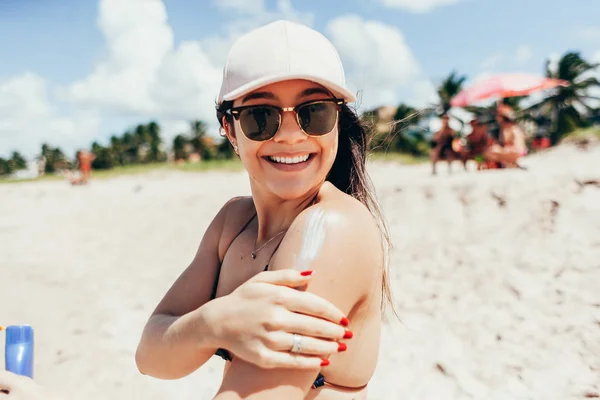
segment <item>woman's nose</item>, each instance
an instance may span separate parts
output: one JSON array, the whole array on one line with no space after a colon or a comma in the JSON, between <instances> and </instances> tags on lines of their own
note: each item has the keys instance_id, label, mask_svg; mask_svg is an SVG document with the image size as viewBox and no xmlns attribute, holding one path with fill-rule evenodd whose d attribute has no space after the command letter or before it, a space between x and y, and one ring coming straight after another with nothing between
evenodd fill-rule
<instances>
[{"instance_id":1,"label":"woman's nose","mask_svg":"<svg viewBox=\"0 0 600 400\"><path fill-rule=\"evenodd\" d=\"M302 130L298 124L295 113L293 112L283 112L283 114L280 128L278 132L274 138L274 141L279 142L294 144L306 140L307 136Z\"/></svg>"}]
</instances>

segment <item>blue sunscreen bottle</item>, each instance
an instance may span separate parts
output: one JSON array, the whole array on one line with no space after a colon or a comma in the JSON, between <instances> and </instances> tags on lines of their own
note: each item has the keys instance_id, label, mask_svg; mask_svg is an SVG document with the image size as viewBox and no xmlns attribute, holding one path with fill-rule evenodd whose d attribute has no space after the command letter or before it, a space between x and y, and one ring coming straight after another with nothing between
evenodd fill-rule
<instances>
[{"instance_id":1,"label":"blue sunscreen bottle","mask_svg":"<svg viewBox=\"0 0 600 400\"><path fill-rule=\"evenodd\" d=\"M5 369L16 374L33 378L34 350L34 335L33 328L28 325L21 325L17 326L6 326L5 356Z\"/></svg>"}]
</instances>

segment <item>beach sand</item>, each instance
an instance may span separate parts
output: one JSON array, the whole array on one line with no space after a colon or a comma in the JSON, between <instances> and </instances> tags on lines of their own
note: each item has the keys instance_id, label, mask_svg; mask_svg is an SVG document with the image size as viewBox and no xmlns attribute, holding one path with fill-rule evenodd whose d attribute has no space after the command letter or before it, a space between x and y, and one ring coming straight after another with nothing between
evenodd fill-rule
<instances>
[{"instance_id":1,"label":"beach sand","mask_svg":"<svg viewBox=\"0 0 600 400\"><path fill-rule=\"evenodd\" d=\"M430 165L405 166L389 163L374 163L369 166L391 230L394 247L391 268L392 286L401 322L389 317L384 329L378 368L369 386L369 399L580 399L600 391L600 186L582 182L600 179L600 145L584 151L568 144L527 158L522 162L529 170L502 170L464 173L457 162L450 177L444 164L439 164L437 177L430 176ZM247 174L227 172L187 173L170 171L92 181L87 187L72 187L65 182L51 181L0 185L0 324L32 324L36 330L35 379L70 399L210 399L218 387L224 361L216 357L193 375L177 381L162 381L140 375L134 363L135 348L149 313L192 258L207 226L222 204L232 196L250 194Z\"/></svg>"}]
</instances>

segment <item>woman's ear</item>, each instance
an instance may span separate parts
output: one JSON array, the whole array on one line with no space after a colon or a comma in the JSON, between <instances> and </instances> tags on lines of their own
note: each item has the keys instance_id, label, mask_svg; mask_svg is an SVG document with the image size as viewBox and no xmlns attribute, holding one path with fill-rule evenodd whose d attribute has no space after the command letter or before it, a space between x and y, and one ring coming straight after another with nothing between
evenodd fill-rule
<instances>
[{"instance_id":1,"label":"woman's ear","mask_svg":"<svg viewBox=\"0 0 600 400\"><path fill-rule=\"evenodd\" d=\"M231 144L236 154L238 154L238 150L237 141L234 130L232 124L229 124L226 117L223 117L222 124L222 129L227 139Z\"/></svg>"}]
</instances>

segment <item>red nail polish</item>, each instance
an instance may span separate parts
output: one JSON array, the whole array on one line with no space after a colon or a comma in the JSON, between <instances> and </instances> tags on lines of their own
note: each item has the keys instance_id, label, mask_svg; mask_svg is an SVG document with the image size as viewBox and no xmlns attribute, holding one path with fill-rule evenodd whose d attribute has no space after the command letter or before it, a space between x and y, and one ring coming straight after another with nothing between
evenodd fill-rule
<instances>
[{"instance_id":1,"label":"red nail polish","mask_svg":"<svg viewBox=\"0 0 600 400\"><path fill-rule=\"evenodd\" d=\"M308 276L312 275L313 271L311 270L306 270L301 272L301 276Z\"/></svg>"},{"instance_id":2,"label":"red nail polish","mask_svg":"<svg viewBox=\"0 0 600 400\"><path fill-rule=\"evenodd\" d=\"M347 349L347 345L344 343L339 343L338 346L338 352L342 352L346 350Z\"/></svg>"},{"instance_id":3,"label":"red nail polish","mask_svg":"<svg viewBox=\"0 0 600 400\"><path fill-rule=\"evenodd\" d=\"M344 334L343 338L345 339L349 339L353 337L353 332L349 330L346 329L344 333Z\"/></svg>"},{"instance_id":4,"label":"red nail polish","mask_svg":"<svg viewBox=\"0 0 600 400\"><path fill-rule=\"evenodd\" d=\"M344 317L343 317L339 323L343 326L346 327L349 325L349 321L348 318Z\"/></svg>"},{"instance_id":5,"label":"red nail polish","mask_svg":"<svg viewBox=\"0 0 600 400\"><path fill-rule=\"evenodd\" d=\"M322 367L328 366L330 363L331 362L327 359L322 359L322 361L320 365Z\"/></svg>"}]
</instances>

